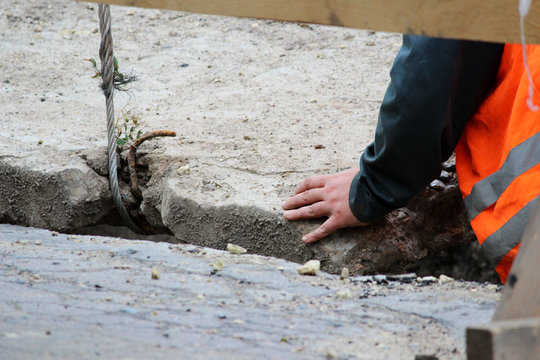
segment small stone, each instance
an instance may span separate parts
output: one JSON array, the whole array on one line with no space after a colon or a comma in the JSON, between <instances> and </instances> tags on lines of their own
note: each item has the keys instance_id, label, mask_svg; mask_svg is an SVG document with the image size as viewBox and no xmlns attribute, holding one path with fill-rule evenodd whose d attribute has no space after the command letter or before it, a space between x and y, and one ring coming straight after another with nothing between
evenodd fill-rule
<instances>
[{"instance_id":1,"label":"small stone","mask_svg":"<svg viewBox=\"0 0 540 360\"><path fill-rule=\"evenodd\" d=\"M447 171L443 170L442 170L440 175L439 178L439 179L444 180L450 180L453 176L453 174Z\"/></svg>"},{"instance_id":2,"label":"small stone","mask_svg":"<svg viewBox=\"0 0 540 360\"><path fill-rule=\"evenodd\" d=\"M310 260L307 262L299 268L298 267L297 272L301 275L316 275L320 268L320 261L318 260Z\"/></svg>"},{"instance_id":3,"label":"small stone","mask_svg":"<svg viewBox=\"0 0 540 360\"><path fill-rule=\"evenodd\" d=\"M328 349L326 354L326 358L327 360L331 360L338 359L338 356L334 349Z\"/></svg>"},{"instance_id":4,"label":"small stone","mask_svg":"<svg viewBox=\"0 0 540 360\"><path fill-rule=\"evenodd\" d=\"M443 274L442 273L439 277L439 283L443 284L444 283L449 283L454 281L454 279L453 278Z\"/></svg>"},{"instance_id":5,"label":"small stone","mask_svg":"<svg viewBox=\"0 0 540 360\"><path fill-rule=\"evenodd\" d=\"M42 245L42 241L38 240L36 242L35 240L35 245Z\"/></svg>"},{"instance_id":6,"label":"small stone","mask_svg":"<svg viewBox=\"0 0 540 360\"><path fill-rule=\"evenodd\" d=\"M220 260L219 260L214 263L211 263L210 266L212 266L213 271L217 272L222 270L224 266L223 262Z\"/></svg>"},{"instance_id":7,"label":"small stone","mask_svg":"<svg viewBox=\"0 0 540 360\"><path fill-rule=\"evenodd\" d=\"M349 299L353 296L352 295L349 289L342 289L338 291L337 290L336 297L338 299Z\"/></svg>"},{"instance_id":8,"label":"small stone","mask_svg":"<svg viewBox=\"0 0 540 360\"><path fill-rule=\"evenodd\" d=\"M446 185L441 181L437 179L434 179L430 184L430 188L437 190L444 190L446 187Z\"/></svg>"},{"instance_id":9,"label":"small stone","mask_svg":"<svg viewBox=\"0 0 540 360\"><path fill-rule=\"evenodd\" d=\"M230 243L228 243L227 246L227 250L232 254L237 254L237 255L246 253L247 251L246 249L240 246Z\"/></svg>"},{"instance_id":10,"label":"small stone","mask_svg":"<svg viewBox=\"0 0 540 360\"><path fill-rule=\"evenodd\" d=\"M349 269L346 267L344 267L341 272L340 279L343 280L348 279L350 275L349 274Z\"/></svg>"},{"instance_id":11,"label":"small stone","mask_svg":"<svg viewBox=\"0 0 540 360\"><path fill-rule=\"evenodd\" d=\"M190 173L190 165L188 164L182 166L177 169L177 174L180 175L186 175Z\"/></svg>"},{"instance_id":12,"label":"small stone","mask_svg":"<svg viewBox=\"0 0 540 360\"><path fill-rule=\"evenodd\" d=\"M160 278L160 273L157 268L152 268L151 275L151 279L155 280L159 280Z\"/></svg>"}]
</instances>

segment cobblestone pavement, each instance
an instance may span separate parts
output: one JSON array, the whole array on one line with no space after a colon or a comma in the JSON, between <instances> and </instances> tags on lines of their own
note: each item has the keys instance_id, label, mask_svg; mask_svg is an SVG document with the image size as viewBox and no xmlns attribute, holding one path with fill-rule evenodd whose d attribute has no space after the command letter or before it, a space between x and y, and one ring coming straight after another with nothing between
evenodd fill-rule
<instances>
[{"instance_id":1,"label":"cobblestone pavement","mask_svg":"<svg viewBox=\"0 0 540 360\"><path fill-rule=\"evenodd\" d=\"M43 230L0 224L0 358L5 359L261 359L413 359L416 354L434 355L441 359L464 358L464 331L467 325L489 322L499 295L497 286L459 281L419 281L413 276L395 277L356 277L343 281L337 276L321 273L316 276L300 276L297 272L298 265L284 260L253 255L236 255L191 245L175 245L145 241L60 234ZM154 267L159 273L159 279L151 279Z\"/></svg>"}]
</instances>

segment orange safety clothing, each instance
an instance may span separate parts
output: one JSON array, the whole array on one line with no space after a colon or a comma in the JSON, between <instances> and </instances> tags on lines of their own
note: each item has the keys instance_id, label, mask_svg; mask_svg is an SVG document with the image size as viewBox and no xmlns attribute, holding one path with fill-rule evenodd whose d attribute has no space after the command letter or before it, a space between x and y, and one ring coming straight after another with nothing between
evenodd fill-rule
<instances>
[{"instance_id":1,"label":"orange safety clothing","mask_svg":"<svg viewBox=\"0 0 540 360\"><path fill-rule=\"evenodd\" d=\"M460 188L471 224L481 246L490 259L497 263L496 270L504 284L509 274L512 263L518 251L522 234L530 216L535 210L540 198L540 111L532 111L527 104L529 82L522 57L522 47L518 44L506 44L497 76L492 89L473 117L467 123L456 149L456 166ZM534 85L540 87L540 45L527 45L525 49L530 67ZM540 91L535 87L533 102L540 105Z\"/></svg>"}]
</instances>

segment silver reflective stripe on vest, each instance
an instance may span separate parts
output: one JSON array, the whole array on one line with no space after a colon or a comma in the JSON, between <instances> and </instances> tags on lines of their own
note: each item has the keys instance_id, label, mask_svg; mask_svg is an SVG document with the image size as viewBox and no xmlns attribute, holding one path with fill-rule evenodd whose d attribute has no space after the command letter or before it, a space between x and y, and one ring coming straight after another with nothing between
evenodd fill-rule
<instances>
[{"instance_id":1,"label":"silver reflective stripe on vest","mask_svg":"<svg viewBox=\"0 0 540 360\"><path fill-rule=\"evenodd\" d=\"M477 215L496 202L512 181L528 170L540 163L540 132L515 147L510 151L502 167L496 172L483 179L474 185L471 192L464 200L469 218L472 221Z\"/></svg>"},{"instance_id":2,"label":"silver reflective stripe on vest","mask_svg":"<svg viewBox=\"0 0 540 360\"><path fill-rule=\"evenodd\" d=\"M494 264L498 264L508 252L514 248L520 241L528 221L532 214L535 210L540 199L540 195L531 201L510 219L500 228L486 239L481 246L485 253Z\"/></svg>"}]
</instances>

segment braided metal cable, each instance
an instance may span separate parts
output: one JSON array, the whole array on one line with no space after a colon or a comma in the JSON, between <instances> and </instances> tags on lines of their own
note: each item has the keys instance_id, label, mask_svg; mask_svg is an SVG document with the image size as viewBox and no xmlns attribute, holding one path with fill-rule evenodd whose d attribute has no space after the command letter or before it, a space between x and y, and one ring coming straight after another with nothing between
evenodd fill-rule
<instances>
[{"instance_id":1,"label":"braided metal cable","mask_svg":"<svg viewBox=\"0 0 540 360\"><path fill-rule=\"evenodd\" d=\"M101 40L99 53L101 61L101 72L103 83L102 87L106 100L107 124L108 146L108 158L109 180L110 187L114 203L124 223L131 229L136 232L142 232L139 228L131 219L123 203L118 184L117 169L117 160L115 128L115 119L113 98L114 92L114 60L112 46L111 21L109 5L99 4L98 10L100 25Z\"/></svg>"}]
</instances>

